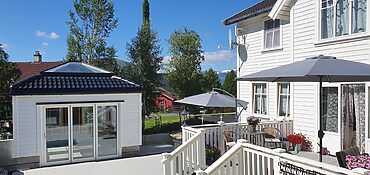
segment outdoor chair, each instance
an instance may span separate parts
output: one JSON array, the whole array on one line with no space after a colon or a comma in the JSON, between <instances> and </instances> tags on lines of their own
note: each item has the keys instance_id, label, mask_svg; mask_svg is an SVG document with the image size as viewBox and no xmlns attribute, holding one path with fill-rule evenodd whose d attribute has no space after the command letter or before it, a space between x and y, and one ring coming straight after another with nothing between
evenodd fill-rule
<instances>
[{"instance_id":1,"label":"outdoor chair","mask_svg":"<svg viewBox=\"0 0 370 175\"><path fill-rule=\"evenodd\" d=\"M227 150L234 146L236 143L236 139L234 139L233 135L237 137L239 136L238 134L232 131L227 130L223 132L224 140Z\"/></svg>"},{"instance_id":2,"label":"outdoor chair","mask_svg":"<svg viewBox=\"0 0 370 175\"><path fill-rule=\"evenodd\" d=\"M281 136L281 132L276 128L272 127L266 127L262 129L262 132L264 132L264 145L268 144L269 147L272 143L276 149L277 145L281 145L281 139L280 141Z\"/></svg>"},{"instance_id":3,"label":"outdoor chair","mask_svg":"<svg viewBox=\"0 0 370 175\"><path fill-rule=\"evenodd\" d=\"M340 167L347 168L346 160L346 156L349 155L356 156L360 155L359 147L355 146L350 148L337 152L336 153L337 160Z\"/></svg>"}]
</instances>

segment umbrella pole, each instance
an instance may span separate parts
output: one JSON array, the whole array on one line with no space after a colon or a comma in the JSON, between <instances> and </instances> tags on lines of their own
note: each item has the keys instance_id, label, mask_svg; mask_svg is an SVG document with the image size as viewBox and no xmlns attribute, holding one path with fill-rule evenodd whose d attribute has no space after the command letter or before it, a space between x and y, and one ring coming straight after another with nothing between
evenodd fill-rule
<instances>
[{"instance_id":1,"label":"umbrella pole","mask_svg":"<svg viewBox=\"0 0 370 175\"><path fill-rule=\"evenodd\" d=\"M323 139L322 141L324 134L324 133L322 129L322 76L320 76L319 91L319 129L318 133L319 141L319 146L320 152L319 157L319 161L322 162L322 157L323 153L322 151L323 143Z\"/></svg>"}]
</instances>

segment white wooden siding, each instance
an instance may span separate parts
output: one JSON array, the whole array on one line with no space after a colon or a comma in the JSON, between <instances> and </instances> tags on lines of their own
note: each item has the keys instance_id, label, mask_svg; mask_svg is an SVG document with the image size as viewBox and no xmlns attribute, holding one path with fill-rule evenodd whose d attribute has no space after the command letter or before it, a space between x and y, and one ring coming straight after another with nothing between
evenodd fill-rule
<instances>
[{"instance_id":1,"label":"white wooden siding","mask_svg":"<svg viewBox=\"0 0 370 175\"><path fill-rule=\"evenodd\" d=\"M88 101L107 101L111 100L114 101L121 100L125 101L119 105L120 112L119 113L118 120L120 128L118 128L120 137L120 147L141 145L141 139L142 135L141 126L141 93L133 93L131 94L112 94L90 95L55 95L33 96L17 96L13 97L13 110L14 132L13 153L13 157L22 157L39 156L41 149L41 124L41 119L37 109L36 103L59 102Z\"/></svg>"},{"instance_id":2,"label":"white wooden siding","mask_svg":"<svg viewBox=\"0 0 370 175\"><path fill-rule=\"evenodd\" d=\"M248 21L244 21L238 24L237 27L242 29L240 35L244 35L246 38L246 43L249 44L248 53L248 59L243 65L238 73L238 76L242 76L281 65L285 64L291 60L290 55L290 26L289 22L282 20L281 23L282 47L276 50L266 51L263 50L264 42L264 21L268 20L267 13L266 15L256 17ZM252 97L252 83L243 81L238 83L238 98L250 102L247 111L244 111L241 116L241 121L245 121L247 116L252 115L253 108ZM268 97L268 112L267 116L263 115L261 116L275 118L277 115L277 96L276 92L277 88L277 83L267 83ZM237 63L239 68L241 63L238 55L238 59Z\"/></svg>"},{"instance_id":3,"label":"white wooden siding","mask_svg":"<svg viewBox=\"0 0 370 175\"><path fill-rule=\"evenodd\" d=\"M250 45L248 51L249 57L247 62L243 66L238 76L242 76L259 71L290 63L292 61L299 61L311 57L319 55L328 55L343 59L361 62L370 64L370 38L368 34L351 35L340 38L328 39L331 41L319 39L319 0L298 0L292 9L291 14L290 24L284 23L282 32L283 34L283 50L270 52L261 53L261 49L263 32L263 22L265 17L256 17L253 19L242 21L237 26L247 28L247 40ZM318 124L318 83L292 83L292 115L294 118L294 132L306 134L311 140L316 150L318 140L317 136ZM252 107L251 82L238 82L238 96L242 99L251 102L248 111L243 113L241 120L245 121L245 117L251 114ZM275 117L277 113L276 108L277 99L276 84L269 83L269 103L268 117ZM368 9L367 21L369 22L370 13ZM237 64L240 65L239 58Z\"/></svg>"}]
</instances>

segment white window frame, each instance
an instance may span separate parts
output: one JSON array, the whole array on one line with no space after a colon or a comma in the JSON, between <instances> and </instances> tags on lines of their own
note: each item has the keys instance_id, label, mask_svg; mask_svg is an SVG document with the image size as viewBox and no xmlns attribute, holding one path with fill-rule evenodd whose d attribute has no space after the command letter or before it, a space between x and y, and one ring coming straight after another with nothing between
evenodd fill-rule
<instances>
[{"instance_id":1,"label":"white window frame","mask_svg":"<svg viewBox=\"0 0 370 175\"><path fill-rule=\"evenodd\" d=\"M266 83L252 83L252 100L253 98L252 103L253 101L252 108L252 114L261 115L262 115L266 116L268 113L268 84ZM260 97L260 101L259 103L261 107L261 110L258 112L255 111L255 100L256 95L259 95ZM265 91L266 89L265 93L256 93L256 89L257 85L265 85ZM263 106L262 103L262 96L266 95L264 96L266 96L266 106L265 113L261 113L262 107Z\"/></svg>"},{"instance_id":2,"label":"white window frame","mask_svg":"<svg viewBox=\"0 0 370 175\"><path fill-rule=\"evenodd\" d=\"M262 46L262 51L264 51L277 50L282 49L282 43L283 45L282 38L283 40L282 24L283 20L279 19L275 19L280 21L279 23L279 27L273 28L268 30L264 29L266 28L265 26L267 21L271 21L271 19L270 19L263 21L263 31L262 36L263 34L262 39L263 37ZM266 48L266 37L267 39L266 34L268 32L273 32L273 36L272 39L274 39L274 32L275 30L279 30L280 35L279 40L280 40L279 42L279 46L268 48ZM272 40L272 44L273 42L275 40Z\"/></svg>"},{"instance_id":3,"label":"white window frame","mask_svg":"<svg viewBox=\"0 0 370 175\"><path fill-rule=\"evenodd\" d=\"M278 83L277 86L277 116L280 117L284 117L288 118L291 117L291 111L292 113L291 108L292 110L291 105L292 105L291 100L292 96L291 98L291 84L289 83ZM289 108L289 116L286 112L285 116L280 115L280 104L281 96L283 95L287 96L287 98L289 99L288 106L287 104L286 108L287 113ZM288 93L287 94L283 94L279 93L281 92L281 86L282 84L286 84L288 85L287 90Z\"/></svg>"},{"instance_id":4,"label":"white window frame","mask_svg":"<svg viewBox=\"0 0 370 175\"><path fill-rule=\"evenodd\" d=\"M322 6L322 1L324 0L318 0L318 7L319 7L317 12L318 14L318 26L318 41L324 41L340 39L353 38L353 37L364 36L362 35L369 33L367 32L369 29L369 10L367 9L366 16L366 29L364 32L352 33L352 8L353 0L349 0L349 6L350 4L349 11L349 21L348 19L349 25L349 29L348 27L349 33L346 35L336 36L336 9L337 1L339 0L333 0L333 6L332 4L333 10L333 15L334 13L333 22L333 36L329 38L322 38L322 10L324 9ZM367 0L367 7L368 9L369 8L370 2L369 0Z\"/></svg>"}]
</instances>

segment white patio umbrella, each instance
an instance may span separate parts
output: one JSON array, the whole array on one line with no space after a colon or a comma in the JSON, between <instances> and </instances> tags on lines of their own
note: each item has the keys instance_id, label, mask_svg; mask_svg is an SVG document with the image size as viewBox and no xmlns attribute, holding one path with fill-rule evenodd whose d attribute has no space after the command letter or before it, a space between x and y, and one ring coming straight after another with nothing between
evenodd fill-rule
<instances>
[{"instance_id":1,"label":"white patio umbrella","mask_svg":"<svg viewBox=\"0 0 370 175\"><path fill-rule=\"evenodd\" d=\"M180 100L175 101L175 102L180 103L193 105L207 107L236 107L236 101L238 105L238 107L241 107L245 109L247 108L248 102L242 100L236 99L233 97L226 95L221 94L215 91L211 91L206 93L190 96Z\"/></svg>"},{"instance_id":2,"label":"white patio umbrella","mask_svg":"<svg viewBox=\"0 0 370 175\"><path fill-rule=\"evenodd\" d=\"M320 55L320 56L315 57L285 65L281 66L271 69L262 71L248 75L236 79L239 81L257 81L280 82L319 82L319 86L320 100L319 102L320 106L319 127L318 136L320 140L320 153L319 160L322 161L322 139L324 135L322 128L321 116L322 106L322 82L351 82L370 81L370 65L356 62L338 59L334 57L328 56L324 56Z\"/></svg>"}]
</instances>

